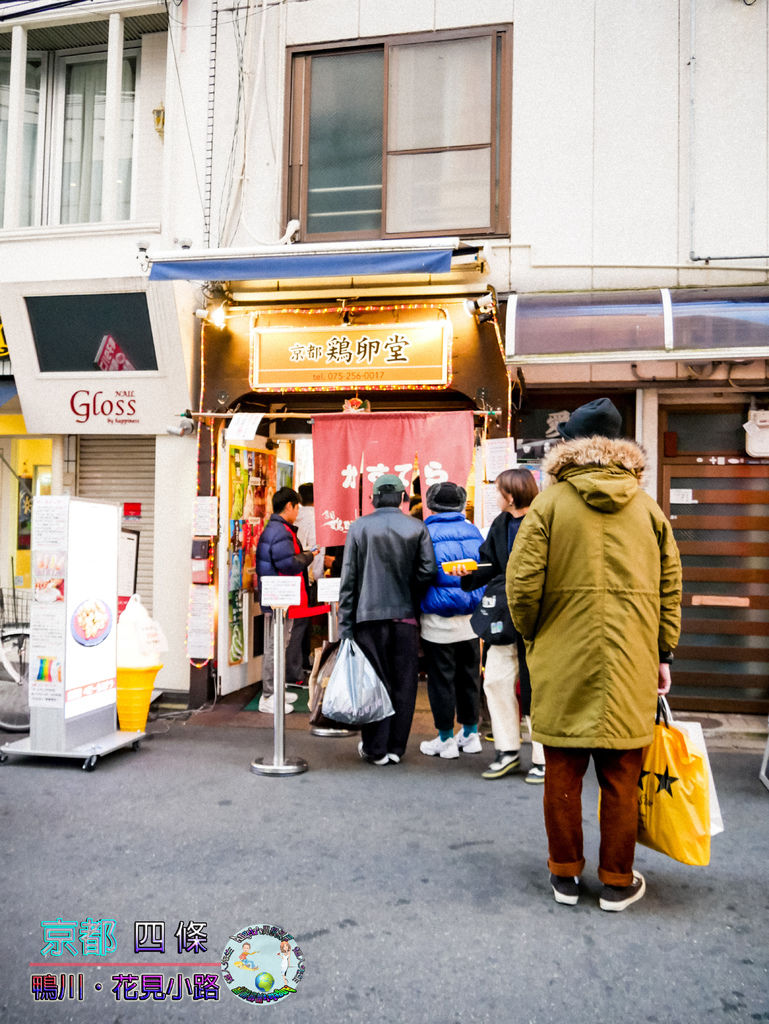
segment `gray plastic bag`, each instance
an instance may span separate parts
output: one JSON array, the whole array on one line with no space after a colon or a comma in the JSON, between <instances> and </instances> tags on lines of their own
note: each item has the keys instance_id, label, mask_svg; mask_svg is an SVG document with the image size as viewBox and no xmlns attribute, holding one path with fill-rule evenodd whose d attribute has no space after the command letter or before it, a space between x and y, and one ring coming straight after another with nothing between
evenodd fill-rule
<instances>
[{"instance_id":1,"label":"gray plastic bag","mask_svg":"<svg viewBox=\"0 0 769 1024\"><path fill-rule=\"evenodd\" d=\"M350 725L360 725L376 722L394 714L394 710L387 690L361 649L353 640L344 639L342 643L323 698L322 713L330 719Z\"/></svg>"}]
</instances>

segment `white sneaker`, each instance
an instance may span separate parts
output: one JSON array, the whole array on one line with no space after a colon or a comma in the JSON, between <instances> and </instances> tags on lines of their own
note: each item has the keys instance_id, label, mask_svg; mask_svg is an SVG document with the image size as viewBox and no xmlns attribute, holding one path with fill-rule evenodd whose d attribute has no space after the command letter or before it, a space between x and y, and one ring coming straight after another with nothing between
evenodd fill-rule
<instances>
[{"instance_id":1,"label":"white sneaker","mask_svg":"<svg viewBox=\"0 0 769 1024\"><path fill-rule=\"evenodd\" d=\"M453 736L444 741L438 736L431 741L424 741L420 743L420 751L424 754L430 756L438 756L448 759L459 758L459 751L456 740Z\"/></svg>"},{"instance_id":2,"label":"white sneaker","mask_svg":"<svg viewBox=\"0 0 769 1024\"><path fill-rule=\"evenodd\" d=\"M294 704L298 699L299 695L290 691L286 691L284 696L286 703Z\"/></svg>"},{"instance_id":3,"label":"white sneaker","mask_svg":"<svg viewBox=\"0 0 769 1024\"><path fill-rule=\"evenodd\" d=\"M275 710L274 695L265 696L263 695L260 699L258 708L259 712L274 715ZM284 703L284 710L285 714L292 713L294 709L291 703Z\"/></svg>"},{"instance_id":4,"label":"white sneaker","mask_svg":"<svg viewBox=\"0 0 769 1024\"><path fill-rule=\"evenodd\" d=\"M482 752L482 745L480 737L477 731L472 733L467 737L461 728L455 737L457 747L464 753L469 754Z\"/></svg>"}]
</instances>

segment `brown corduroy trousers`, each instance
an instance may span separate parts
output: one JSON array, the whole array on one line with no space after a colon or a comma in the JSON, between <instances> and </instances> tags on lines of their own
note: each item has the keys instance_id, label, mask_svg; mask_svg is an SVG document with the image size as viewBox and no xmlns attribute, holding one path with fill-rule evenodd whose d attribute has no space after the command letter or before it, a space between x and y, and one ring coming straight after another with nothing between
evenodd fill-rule
<instances>
[{"instance_id":1,"label":"brown corduroy trousers","mask_svg":"<svg viewBox=\"0 0 769 1024\"><path fill-rule=\"evenodd\" d=\"M638 820L638 786L644 752L643 748L624 750L596 748L569 748L545 746L546 770L544 792L544 812L549 850L548 868L556 876L579 876L584 868L581 794L583 779L592 756L600 789L600 841L598 878L605 884L621 887L631 884Z\"/></svg>"}]
</instances>

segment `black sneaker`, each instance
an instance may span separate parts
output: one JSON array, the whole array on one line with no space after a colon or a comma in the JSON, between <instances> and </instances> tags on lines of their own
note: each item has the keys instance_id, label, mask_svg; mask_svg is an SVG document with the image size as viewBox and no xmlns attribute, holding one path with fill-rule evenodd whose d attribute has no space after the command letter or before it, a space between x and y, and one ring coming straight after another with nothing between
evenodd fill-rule
<instances>
[{"instance_id":1,"label":"black sneaker","mask_svg":"<svg viewBox=\"0 0 769 1024\"><path fill-rule=\"evenodd\" d=\"M556 902L567 905L576 905L579 898L579 880L577 876L570 876L566 877L558 876L550 873L550 882Z\"/></svg>"},{"instance_id":2,"label":"black sneaker","mask_svg":"<svg viewBox=\"0 0 769 1024\"><path fill-rule=\"evenodd\" d=\"M630 885L623 887L604 885L600 894L599 901L600 908L605 911L616 912L622 911L631 904L641 899L645 893L645 879L639 872L633 870L633 881Z\"/></svg>"},{"instance_id":3,"label":"black sneaker","mask_svg":"<svg viewBox=\"0 0 769 1024\"><path fill-rule=\"evenodd\" d=\"M492 779L499 778L516 771L520 770L520 762L518 751L497 751L495 759L489 766L486 771L482 772L482 778L487 779Z\"/></svg>"},{"instance_id":4,"label":"black sneaker","mask_svg":"<svg viewBox=\"0 0 769 1024\"><path fill-rule=\"evenodd\" d=\"M388 754L386 754L380 758L376 759L364 752L363 741L361 740L358 744L357 750L360 758L368 762L377 766L383 766L392 763ZM394 758L397 755L393 755Z\"/></svg>"}]
</instances>

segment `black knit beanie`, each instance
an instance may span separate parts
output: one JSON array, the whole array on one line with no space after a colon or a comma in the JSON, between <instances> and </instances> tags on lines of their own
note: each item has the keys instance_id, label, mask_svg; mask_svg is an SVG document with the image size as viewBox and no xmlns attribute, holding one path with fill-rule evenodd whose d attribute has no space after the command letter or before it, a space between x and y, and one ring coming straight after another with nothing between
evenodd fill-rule
<instances>
[{"instance_id":1,"label":"black knit beanie","mask_svg":"<svg viewBox=\"0 0 769 1024\"><path fill-rule=\"evenodd\" d=\"M425 498L425 504L429 510L436 513L456 511L460 512L464 510L468 494L464 488L450 481L434 484L428 488Z\"/></svg>"}]
</instances>

